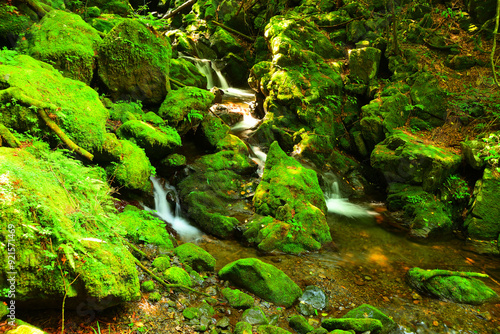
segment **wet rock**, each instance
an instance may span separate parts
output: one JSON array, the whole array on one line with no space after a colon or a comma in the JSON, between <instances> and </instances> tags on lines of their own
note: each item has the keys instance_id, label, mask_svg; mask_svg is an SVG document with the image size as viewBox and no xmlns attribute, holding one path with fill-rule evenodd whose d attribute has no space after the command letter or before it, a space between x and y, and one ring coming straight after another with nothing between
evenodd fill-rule
<instances>
[{"instance_id":1,"label":"wet rock","mask_svg":"<svg viewBox=\"0 0 500 334\"><path fill-rule=\"evenodd\" d=\"M473 277L488 277L488 275L471 272L459 272L444 270L426 270L418 268L412 268L407 273L407 278L411 286L419 291L444 300L450 300L454 302L478 305L489 302L498 302L500 299L496 292L488 287L480 280Z\"/></svg>"},{"instance_id":2,"label":"wet rock","mask_svg":"<svg viewBox=\"0 0 500 334\"><path fill-rule=\"evenodd\" d=\"M383 327L379 334L388 333L397 328L397 324L392 319L373 306L366 304L362 304L362 305L346 313L342 318L356 318L360 319L365 318L377 319L381 322Z\"/></svg>"},{"instance_id":3,"label":"wet rock","mask_svg":"<svg viewBox=\"0 0 500 334\"><path fill-rule=\"evenodd\" d=\"M463 157L468 164L475 169L479 170L485 166L486 164L484 151L487 144L483 141L477 140L470 140L472 141L461 142L460 144L462 152ZM490 145L490 149L496 150L496 146L492 148Z\"/></svg>"},{"instance_id":4,"label":"wet rock","mask_svg":"<svg viewBox=\"0 0 500 334\"><path fill-rule=\"evenodd\" d=\"M117 130L117 136L121 139L126 139L136 144L140 147L143 148L146 154L150 159L159 160L163 158L168 154L172 153L174 149L181 146L181 138L175 129L169 126L160 126L158 129L146 123L138 120L130 120L121 125Z\"/></svg>"},{"instance_id":5,"label":"wet rock","mask_svg":"<svg viewBox=\"0 0 500 334\"><path fill-rule=\"evenodd\" d=\"M333 318L323 320L321 326L331 331L338 329L344 330L348 331L353 330L357 332L364 332L368 331L373 332L379 332L383 328L382 324L379 320L375 319L367 318L339 318L337 319Z\"/></svg>"},{"instance_id":6,"label":"wet rock","mask_svg":"<svg viewBox=\"0 0 500 334\"><path fill-rule=\"evenodd\" d=\"M230 52L225 54L222 59L225 65L223 69L223 73L228 80L231 86L242 87L246 86L248 78L249 67L248 63L244 57L234 53Z\"/></svg>"},{"instance_id":7,"label":"wet rock","mask_svg":"<svg viewBox=\"0 0 500 334\"><path fill-rule=\"evenodd\" d=\"M360 48L351 50L349 57L349 62L350 76L351 80L358 81L368 84L372 80L376 78L380 64L381 54L381 50L371 47Z\"/></svg>"},{"instance_id":8,"label":"wet rock","mask_svg":"<svg viewBox=\"0 0 500 334\"><path fill-rule=\"evenodd\" d=\"M314 327L310 325L307 321L307 319L302 316L298 315L292 315L294 316L290 317L289 322L290 327L296 331L300 334L306 334L314 330Z\"/></svg>"},{"instance_id":9,"label":"wet rock","mask_svg":"<svg viewBox=\"0 0 500 334\"><path fill-rule=\"evenodd\" d=\"M126 19L107 34L100 47L98 54L98 74L109 94L115 100L140 100L148 104L160 104L165 98L169 85L170 60L172 51L169 40L156 36L141 23L132 19Z\"/></svg>"},{"instance_id":10,"label":"wet rock","mask_svg":"<svg viewBox=\"0 0 500 334\"><path fill-rule=\"evenodd\" d=\"M266 300L285 307L291 306L302 293L301 289L285 274L282 271L271 265L254 258L248 258L235 261L225 266L219 271L219 275L222 279L227 280L249 291Z\"/></svg>"},{"instance_id":11,"label":"wet rock","mask_svg":"<svg viewBox=\"0 0 500 334\"><path fill-rule=\"evenodd\" d=\"M366 137L367 142L372 145L376 144L385 137L385 133L393 132L397 128L403 126L406 122L410 114L409 101L407 97L403 94L398 92L398 93L388 96L381 97L380 99L372 100L369 104L362 107L362 116L364 120L362 127L363 137ZM376 131L371 133L370 130Z\"/></svg>"},{"instance_id":12,"label":"wet rock","mask_svg":"<svg viewBox=\"0 0 500 334\"><path fill-rule=\"evenodd\" d=\"M253 306L255 301L254 300L251 296L237 289L223 288L222 293L226 299L227 299L230 306L234 308L241 309L245 309L249 308Z\"/></svg>"},{"instance_id":13,"label":"wet rock","mask_svg":"<svg viewBox=\"0 0 500 334\"><path fill-rule=\"evenodd\" d=\"M424 120L433 126L441 126L444 122L447 110L446 94L440 86L437 78L433 75L424 71L417 76L410 90L410 94L413 104L422 106L421 111L415 110L417 111L416 116Z\"/></svg>"},{"instance_id":14,"label":"wet rock","mask_svg":"<svg viewBox=\"0 0 500 334\"><path fill-rule=\"evenodd\" d=\"M323 193L319 185L316 173L312 170L304 168L293 158L288 156L282 151L276 141L271 146L268 154L262 180L257 188L253 201L257 214L268 215L277 219L269 221L268 226L262 226L256 239L260 248L266 251L277 249L282 251L296 253L306 250L318 250L322 244L331 241L329 230L325 217L326 205Z\"/></svg>"},{"instance_id":15,"label":"wet rock","mask_svg":"<svg viewBox=\"0 0 500 334\"><path fill-rule=\"evenodd\" d=\"M205 90L194 87L183 87L183 88L169 92L157 113L167 122L167 124L175 128L181 136L185 135L189 130L197 127L201 121L205 119L208 114L208 110L211 105L214 98L213 94Z\"/></svg>"},{"instance_id":16,"label":"wet rock","mask_svg":"<svg viewBox=\"0 0 500 334\"><path fill-rule=\"evenodd\" d=\"M224 124L220 118L210 115L206 116L201 123L201 133L198 138L202 145L209 148L216 148L219 142L225 138L229 133L230 129L228 125Z\"/></svg>"},{"instance_id":17,"label":"wet rock","mask_svg":"<svg viewBox=\"0 0 500 334\"><path fill-rule=\"evenodd\" d=\"M303 294L299 299L301 303L310 304L313 308L317 309L322 310L327 306L327 297L323 290L320 288L316 286L307 286Z\"/></svg>"},{"instance_id":18,"label":"wet rock","mask_svg":"<svg viewBox=\"0 0 500 334\"><path fill-rule=\"evenodd\" d=\"M44 16L40 23L32 27L25 42L28 54L35 58L50 64L62 72L64 76L73 79L89 84L92 78L95 65L95 55L102 41L97 31L85 22L79 15L58 10L52 10ZM54 43L54 39L57 39L57 43Z\"/></svg>"},{"instance_id":19,"label":"wet rock","mask_svg":"<svg viewBox=\"0 0 500 334\"><path fill-rule=\"evenodd\" d=\"M450 175L456 170L461 161L461 157L448 150L426 144L416 137L397 131L376 146L371 155L370 160L372 167L380 170L384 175L388 183L394 182L407 183L415 185L422 185L423 189L431 192L437 189L445 180Z\"/></svg>"},{"instance_id":20,"label":"wet rock","mask_svg":"<svg viewBox=\"0 0 500 334\"><path fill-rule=\"evenodd\" d=\"M217 87L212 87L210 90L211 93L215 96L212 102L213 103L220 103L222 102L222 98L225 92Z\"/></svg>"},{"instance_id":21,"label":"wet rock","mask_svg":"<svg viewBox=\"0 0 500 334\"><path fill-rule=\"evenodd\" d=\"M493 168L485 168L482 179L478 180L475 185L472 206L470 213L464 224L468 234L472 239L487 240L496 240L500 234L500 225L498 222L498 218L500 214L500 208L498 204L500 200L500 177L498 171Z\"/></svg>"},{"instance_id":22,"label":"wet rock","mask_svg":"<svg viewBox=\"0 0 500 334\"><path fill-rule=\"evenodd\" d=\"M244 311L241 317L241 321L246 322L252 325L260 325L266 324L270 323L263 311L258 307L254 307Z\"/></svg>"},{"instance_id":23,"label":"wet rock","mask_svg":"<svg viewBox=\"0 0 500 334\"><path fill-rule=\"evenodd\" d=\"M204 90L207 86L207 78L203 74L199 72L195 65L183 58L179 58L177 59L171 59L169 74L171 78L176 80L187 86L193 86Z\"/></svg>"},{"instance_id":24,"label":"wet rock","mask_svg":"<svg viewBox=\"0 0 500 334\"><path fill-rule=\"evenodd\" d=\"M214 257L206 251L200 247L192 243L184 243L173 250L183 264L187 264L193 269L197 272L210 271L214 271L216 261Z\"/></svg>"},{"instance_id":25,"label":"wet rock","mask_svg":"<svg viewBox=\"0 0 500 334\"><path fill-rule=\"evenodd\" d=\"M268 325L262 325L257 328L257 334L291 334L290 332L282 328L276 326Z\"/></svg>"}]
</instances>

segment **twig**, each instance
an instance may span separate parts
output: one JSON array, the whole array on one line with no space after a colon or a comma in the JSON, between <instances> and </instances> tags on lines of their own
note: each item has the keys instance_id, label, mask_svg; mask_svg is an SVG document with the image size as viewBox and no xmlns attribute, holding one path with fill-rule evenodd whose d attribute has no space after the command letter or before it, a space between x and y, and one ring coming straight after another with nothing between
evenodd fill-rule
<instances>
[{"instance_id":1,"label":"twig","mask_svg":"<svg viewBox=\"0 0 500 334\"><path fill-rule=\"evenodd\" d=\"M231 33L235 34L250 42L254 42L254 38L251 37L242 33L227 26L219 22L215 21L209 21L220 27L226 30Z\"/></svg>"},{"instance_id":2,"label":"twig","mask_svg":"<svg viewBox=\"0 0 500 334\"><path fill-rule=\"evenodd\" d=\"M195 0L189 0L184 3L171 12L164 15L161 19L166 19L170 18L174 16L179 12L188 7L192 5L197 1Z\"/></svg>"},{"instance_id":3,"label":"twig","mask_svg":"<svg viewBox=\"0 0 500 334\"><path fill-rule=\"evenodd\" d=\"M176 80L171 78L170 76L169 79L172 83L173 83L181 87L186 87L187 85L182 83L182 82Z\"/></svg>"}]
</instances>

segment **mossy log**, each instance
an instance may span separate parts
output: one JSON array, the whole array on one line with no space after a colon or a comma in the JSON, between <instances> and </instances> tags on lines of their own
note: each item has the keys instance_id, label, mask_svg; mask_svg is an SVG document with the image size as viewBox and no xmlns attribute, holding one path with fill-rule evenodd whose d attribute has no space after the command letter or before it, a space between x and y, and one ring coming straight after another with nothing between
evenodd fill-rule
<instances>
[{"instance_id":1,"label":"mossy log","mask_svg":"<svg viewBox=\"0 0 500 334\"><path fill-rule=\"evenodd\" d=\"M10 131L10 130L1 123L0 124L0 146L2 146L2 138L6 143L9 147L16 148L20 147L21 143L20 142Z\"/></svg>"},{"instance_id":2,"label":"mossy log","mask_svg":"<svg viewBox=\"0 0 500 334\"><path fill-rule=\"evenodd\" d=\"M215 21L209 21L212 23L226 30L231 33L235 34L241 37L250 42L254 42L255 40L255 39L238 31L231 28L219 22Z\"/></svg>"}]
</instances>

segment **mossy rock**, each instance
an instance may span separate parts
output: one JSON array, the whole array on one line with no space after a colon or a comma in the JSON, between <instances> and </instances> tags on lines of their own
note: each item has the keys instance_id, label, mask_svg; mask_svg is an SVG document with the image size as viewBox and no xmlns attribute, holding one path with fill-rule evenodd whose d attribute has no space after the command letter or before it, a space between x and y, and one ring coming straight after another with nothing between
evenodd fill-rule
<instances>
[{"instance_id":1,"label":"mossy rock","mask_svg":"<svg viewBox=\"0 0 500 334\"><path fill-rule=\"evenodd\" d=\"M258 326L257 331L258 334L290 334L292 333L280 327L269 325L260 325L262 326Z\"/></svg>"},{"instance_id":2,"label":"mossy rock","mask_svg":"<svg viewBox=\"0 0 500 334\"><path fill-rule=\"evenodd\" d=\"M209 253L200 247L192 243L186 243L179 246L174 249L175 254L178 256L180 261L184 264L188 265L197 272L210 271L214 271L216 261L214 257Z\"/></svg>"},{"instance_id":3,"label":"mossy rock","mask_svg":"<svg viewBox=\"0 0 500 334\"><path fill-rule=\"evenodd\" d=\"M165 270L164 275L166 281L175 284L179 284L184 285L190 287L194 285L191 278L187 272L183 269L178 267L172 267Z\"/></svg>"},{"instance_id":4,"label":"mossy rock","mask_svg":"<svg viewBox=\"0 0 500 334\"><path fill-rule=\"evenodd\" d=\"M43 17L39 24L33 26L27 36L27 53L31 56L44 62L52 64L55 68L63 72L63 76L89 84L93 76L95 65L95 55L102 41L98 31L84 21L79 15L58 10L52 10Z\"/></svg>"},{"instance_id":5,"label":"mossy rock","mask_svg":"<svg viewBox=\"0 0 500 334\"><path fill-rule=\"evenodd\" d=\"M116 238L114 230L117 218L104 171L98 167L84 167L81 162L68 158L60 151L50 152L46 144L35 141L22 150L0 147L0 191L3 195L0 219L2 226L0 239L26 240L16 251L16 306L24 309L35 308L59 307L66 296L66 307L76 307L94 300L101 309L127 301L135 300L140 296L138 274L131 254ZM8 272L13 272L7 261L7 247L0 258L1 289L7 288ZM68 273L63 278L58 270L57 263ZM64 185L59 181L64 179ZM67 259L62 263L61 258Z\"/></svg>"},{"instance_id":6,"label":"mossy rock","mask_svg":"<svg viewBox=\"0 0 500 334\"><path fill-rule=\"evenodd\" d=\"M209 170L219 171L224 170L232 170L238 174L243 175L247 175L251 174L255 172L258 166L245 154L239 153L232 151L228 151L224 150L213 154L206 155L200 158L200 162L208 166Z\"/></svg>"},{"instance_id":7,"label":"mossy rock","mask_svg":"<svg viewBox=\"0 0 500 334\"><path fill-rule=\"evenodd\" d=\"M412 184L413 185L421 185L425 191L431 192L437 189L445 180L450 175L457 169L461 161L461 157L449 150L424 143L423 141L411 135L398 131L393 134L377 145L371 154L370 160L371 166L381 171L384 175L388 183L395 182Z\"/></svg>"},{"instance_id":8,"label":"mossy rock","mask_svg":"<svg viewBox=\"0 0 500 334\"><path fill-rule=\"evenodd\" d=\"M147 156L152 159L158 160L173 152L174 149L182 145L181 138L175 129L169 126L161 126L157 128L147 123L137 120L130 120L121 125L117 130L117 134L120 139L126 139L136 144L140 147L143 148Z\"/></svg>"},{"instance_id":9,"label":"mossy rock","mask_svg":"<svg viewBox=\"0 0 500 334\"><path fill-rule=\"evenodd\" d=\"M16 12L17 8L6 3L2 3L0 6L0 36L4 36L13 40L17 40L19 35L27 30L34 23L28 14L20 13Z\"/></svg>"},{"instance_id":10,"label":"mossy rock","mask_svg":"<svg viewBox=\"0 0 500 334\"><path fill-rule=\"evenodd\" d=\"M166 256L160 256L156 258L155 259L151 264L154 268L161 272L162 272L171 267L170 257Z\"/></svg>"},{"instance_id":11,"label":"mossy rock","mask_svg":"<svg viewBox=\"0 0 500 334\"><path fill-rule=\"evenodd\" d=\"M288 156L282 151L277 142L273 142L269 150L263 175L254 195L253 202L257 213L263 215L269 215L283 222L274 223L265 227L269 230L264 233L271 238L270 242L276 245L280 245L279 249L283 251L287 248L286 244L291 243L309 250L318 250L322 244L331 241L328 225L325 218L326 204L323 193L319 185L316 173L312 170L305 168L293 158ZM282 234L283 228L288 229L287 233ZM281 245L275 241L283 241ZM266 242L264 237L261 244ZM282 224L287 224L288 228Z\"/></svg>"},{"instance_id":12,"label":"mossy rock","mask_svg":"<svg viewBox=\"0 0 500 334\"><path fill-rule=\"evenodd\" d=\"M368 84L372 80L376 78L380 64L381 54L381 50L371 47L366 47L364 48L359 48L351 50L349 54L349 62L350 76L351 80L358 81Z\"/></svg>"},{"instance_id":13,"label":"mossy rock","mask_svg":"<svg viewBox=\"0 0 500 334\"><path fill-rule=\"evenodd\" d=\"M214 95L209 91L195 87L183 87L183 88L169 92L162 104L158 112L158 113L167 123L169 125L177 129L177 130L181 136L185 134L191 129L199 124L206 116L214 98Z\"/></svg>"},{"instance_id":14,"label":"mossy rock","mask_svg":"<svg viewBox=\"0 0 500 334\"><path fill-rule=\"evenodd\" d=\"M110 162L105 168L108 175L114 182L127 188L147 191L151 190L151 184L149 180L152 172L152 166L143 149L128 140L118 140L114 134L109 133L105 135L106 141L102 147L98 157L100 161Z\"/></svg>"},{"instance_id":15,"label":"mossy rock","mask_svg":"<svg viewBox=\"0 0 500 334\"><path fill-rule=\"evenodd\" d=\"M444 270L426 270L419 268L412 268L407 273L408 280L411 286L419 291L443 300L447 300L459 303L478 305L489 302L497 303L500 299L496 292L485 285L485 283L474 277L488 277L487 275L470 272L459 272Z\"/></svg>"},{"instance_id":16,"label":"mossy rock","mask_svg":"<svg viewBox=\"0 0 500 334\"><path fill-rule=\"evenodd\" d=\"M498 219L500 213L500 209L498 204L500 200L500 173L494 168L485 168L482 179L477 180L474 191L474 199L470 213L465 223L466 229L470 238L481 240L496 240L500 234L500 226Z\"/></svg>"},{"instance_id":17,"label":"mossy rock","mask_svg":"<svg viewBox=\"0 0 500 334\"><path fill-rule=\"evenodd\" d=\"M110 1L106 0L90 0L87 4L88 7L96 6L106 13L111 14L118 14L124 16L129 15L131 7L128 0L114 0Z\"/></svg>"},{"instance_id":18,"label":"mossy rock","mask_svg":"<svg viewBox=\"0 0 500 334\"><path fill-rule=\"evenodd\" d=\"M248 309L244 311L241 317L241 321L243 321L255 326L256 325L265 325L269 323L269 321L262 309L260 307L256 306Z\"/></svg>"},{"instance_id":19,"label":"mossy rock","mask_svg":"<svg viewBox=\"0 0 500 334\"><path fill-rule=\"evenodd\" d=\"M376 319L381 322L383 327L379 334L389 333L397 327L397 325L394 320L389 317L376 308L368 304L363 304L351 310L344 315L343 318L359 318L357 319L366 318Z\"/></svg>"},{"instance_id":20,"label":"mossy rock","mask_svg":"<svg viewBox=\"0 0 500 334\"><path fill-rule=\"evenodd\" d=\"M200 73L196 66L187 60L183 58L176 59L172 59L170 67L170 77L182 83L187 86L193 86L198 88L203 89L207 88L207 79L204 74Z\"/></svg>"},{"instance_id":21,"label":"mossy rock","mask_svg":"<svg viewBox=\"0 0 500 334\"><path fill-rule=\"evenodd\" d=\"M126 232L125 237L134 243L139 243L143 242L145 243L163 247L165 251L174 249L172 238L166 230L165 227L165 223L157 218L151 213L129 205L125 208L123 212L119 214L119 219L117 227L124 230Z\"/></svg>"},{"instance_id":22,"label":"mossy rock","mask_svg":"<svg viewBox=\"0 0 500 334\"><path fill-rule=\"evenodd\" d=\"M210 36L210 40L211 48L216 51L219 58L223 57L229 53L242 53L243 48L241 44L228 32L224 29L220 27L217 27L214 33Z\"/></svg>"},{"instance_id":23,"label":"mossy rock","mask_svg":"<svg viewBox=\"0 0 500 334\"><path fill-rule=\"evenodd\" d=\"M212 148L216 148L220 141L228 135L230 130L229 126L224 123L221 119L211 115L206 116L201 123L202 136L200 140L202 145Z\"/></svg>"},{"instance_id":24,"label":"mossy rock","mask_svg":"<svg viewBox=\"0 0 500 334\"><path fill-rule=\"evenodd\" d=\"M170 87L169 80L169 74L171 54L171 46L167 39L158 37L139 21L131 19L126 19L113 28L105 37L99 49L98 58L98 75L110 96L115 100L140 100L147 104L154 104L159 105L164 99Z\"/></svg>"},{"instance_id":25,"label":"mossy rock","mask_svg":"<svg viewBox=\"0 0 500 334\"><path fill-rule=\"evenodd\" d=\"M145 115L143 111L140 103L123 101L119 101L113 104L109 111L110 115L110 119L118 121L124 123L130 120L142 120Z\"/></svg>"},{"instance_id":26,"label":"mossy rock","mask_svg":"<svg viewBox=\"0 0 500 334\"><path fill-rule=\"evenodd\" d=\"M152 280L148 280L141 283L141 287L142 291L147 292L151 292L155 290L155 285L153 281Z\"/></svg>"},{"instance_id":27,"label":"mossy rock","mask_svg":"<svg viewBox=\"0 0 500 334\"><path fill-rule=\"evenodd\" d=\"M430 73L422 72L416 78L410 90L410 94L412 101L415 105L422 105L422 110L415 115L424 120L433 126L440 126L443 124L446 117L447 109L447 103L446 94L443 89L440 88L438 79Z\"/></svg>"},{"instance_id":28,"label":"mossy rock","mask_svg":"<svg viewBox=\"0 0 500 334\"><path fill-rule=\"evenodd\" d=\"M247 60L243 57L234 53L230 52L225 54L222 60L224 62L225 66L223 70L223 73L228 80L230 85L238 87L246 87L248 78L249 66Z\"/></svg>"},{"instance_id":29,"label":"mossy rock","mask_svg":"<svg viewBox=\"0 0 500 334\"><path fill-rule=\"evenodd\" d=\"M251 296L237 289L224 288L222 291L223 296L227 299L230 306L234 308L241 309L247 309L253 306L255 301L254 300Z\"/></svg>"},{"instance_id":30,"label":"mossy rock","mask_svg":"<svg viewBox=\"0 0 500 334\"><path fill-rule=\"evenodd\" d=\"M338 329L347 331L352 330L359 332L365 332L367 331L377 333L383 328L381 321L377 319L367 318L330 318L322 320L321 325L324 329L325 328L330 331Z\"/></svg>"},{"instance_id":31,"label":"mossy rock","mask_svg":"<svg viewBox=\"0 0 500 334\"><path fill-rule=\"evenodd\" d=\"M234 330L234 334L252 334L252 326L250 323L242 321L240 321L236 323Z\"/></svg>"},{"instance_id":32,"label":"mossy rock","mask_svg":"<svg viewBox=\"0 0 500 334\"><path fill-rule=\"evenodd\" d=\"M81 82L63 77L61 73L49 65L26 55L9 56L10 61L0 65L0 92L0 99L3 104L11 103L12 107L2 109L0 115L0 122L6 126L19 132L29 131L36 136L47 134L56 141L60 141L38 116L37 108L44 108L51 116L65 134L74 142L81 147L91 152L99 151L104 142L106 130L105 128L108 112L102 104L96 91ZM0 51L0 56L9 51Z\"/></svg>"},{"instance_id":33,"label":"mossy rock","mask_svg":"<svg viewBox=\"0 0 500 334\"><path fill-rule=\"evenodd\" d=\"M294 315L290 317L289 322L290 327L292 328L300 334L306 334L314 330L314 327L308 323L307 319L301 315Z\"/></svg>"},{"instance_id":34,"label":"mossy rock","mask_svg":"<svg viewBox=\"0 0 500 334\"><path fill-rule=\"evenodd\" d=\"M90 19L88 22L92 27L101 32L106 34L111 31L114 27L121 23L124 19L124 18L117 15L107 14L101 14L100 17Z\"/></svg>"},{"instance_id":35,"label":"mossy rock","mask_svg":"<svg viewBox=\"0 0 500 334\"><path fill-rule=\"evenodd\" d=\"M224 267L219 271L219 275L222 279L231 281L234 284L249 291L266 300L282 306L289 307L302 295L302 290L284 273L272 265L263 262L254 258L247 258L238 260L230 263Z\"/></svg>"}]
</instances>

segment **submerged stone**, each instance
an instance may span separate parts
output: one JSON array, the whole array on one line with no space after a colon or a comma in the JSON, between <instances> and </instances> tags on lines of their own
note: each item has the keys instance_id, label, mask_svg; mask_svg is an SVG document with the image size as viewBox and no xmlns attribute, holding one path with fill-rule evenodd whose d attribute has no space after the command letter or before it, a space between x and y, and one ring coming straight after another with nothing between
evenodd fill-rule
<instances>
[{"instance_id":1,"label":"submerged stone","mask_svg":"<svg viewBox=\"0 0 500 334\"><path fill-rule=\"evenodd\" d=\"M389 333L397 327L397 324L389 317L376 308L368 304L363 304L351 310L344 315L343 318L367 318L376 319L381 322L383 327L379 334Z\"/></svg>"},{"instance_id":2,"label":"submerged stone","mask_svg":"<svg viewBox=\"0 0 500 334\"><path fill-rule=\"evenodd\" d=\"M444 270L426 270L419 268L412 268L407 273L407 277L411 286L421 292L429 294L434 297L444 300L475 305L478 305L489 302L496 302L500 301L499 297L495 291L486 286L484 282L474 277L488 277L488 275L471 272L460 272Z\"/></svg>"},{"instance_id":3,"label":"submerged stone","mask_svg":"<svg viewBox=\"0 0 500 334\"><path fill-rule=\"evenodd\" d=\"M254 258L247 258L238 260L230 263L224 267L218 272L222 279L231 281L232 283L245 289L270 302L287 307L291 306L302 294L301 289L284 273L272 265L263 262Z\"/></svg>"}]
</instances>

